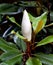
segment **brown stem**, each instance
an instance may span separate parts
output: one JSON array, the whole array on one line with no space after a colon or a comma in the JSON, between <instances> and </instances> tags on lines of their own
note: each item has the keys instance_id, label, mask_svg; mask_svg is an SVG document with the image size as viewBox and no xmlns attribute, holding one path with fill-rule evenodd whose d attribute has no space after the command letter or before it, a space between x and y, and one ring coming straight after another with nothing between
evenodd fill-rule
<instances>
[{"instance_id":1,"label":"brown stem","mask_svg":"<svg viewBox=\"0 0 53 65\"><path fill-rule=\"evenodd\" d=\"M27 46L26 53L23 57L23 60L24 64L22 65L25 65L26 60L30 57L31 57L31 53L32 49L34 46L35 45L31 45L35 43L35 33L33 31L32 36L32 40L31 41L23 40L25 41ZM31 46L32 46L32 47L31 48Z\"/></svg>"},{"instance_id":2,"label":"brown stem","mask_svg":"<svg viewBox=\"0 0 53 65\"><path fill-rule=\"evenodd\" d=\"M26 54L24 54L23 57L23 65L25 65L26 61Z\"/></svg>"},{"instance_id":3,"label":"brown stem","mask_svg":"<svg viewBox=\"0 0 53 65\"><path fill-rule=\"evenodd\" d=\"M27 48L25 54L23 56L23 65L25 65L26 61L31 55L31 47L30 49L31 42L25 41L27 46Z\"/></svg>"},{"instance_id":4,"label":"brown stem","mask_svg":"<svg viewBox=\"0 0 53 65\"><path fill-rule=\"evenodd\" d=\"M34 47L34 44L35 44L35 33L34 32L32 33L32 40L31 41L32 44L31 44L32 45L32 48ZM33 44L33 45L32 45Z\"/></svg>"},{"instance_id":5,"label":"brown stem","mask_svg":"<svg viewBox=\"0 0 53 65\"><path fill-rule=\"evenodd\" d=\"M26 51L29 58L31 55L31 47L30 49L31 42L27 42L27 50Z\"/></svg>"}]
</instances>

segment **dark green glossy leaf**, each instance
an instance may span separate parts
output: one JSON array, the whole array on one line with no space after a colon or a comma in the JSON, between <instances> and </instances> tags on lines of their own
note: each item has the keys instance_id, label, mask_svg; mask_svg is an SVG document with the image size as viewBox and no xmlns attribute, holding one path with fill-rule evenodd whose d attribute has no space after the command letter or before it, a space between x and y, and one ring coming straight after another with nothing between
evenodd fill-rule
<instances>
[{"instance_id":1,"label":"dark green glossy leaf","mask_svg":"<svg viewBox=\"0 0 53 65\"><path fill-rule=\"evenodd\" d=\"M12 47L17 49L17 47L14 43L10 42L8 42L8 45Z\"/></svg>"},{"instance_id":2,"label":"dark green glossy leaf","mask_svg":"<svg viewBox=\"0 0 53 65\"><path fill-rule=\"evenodd\" d=\"M14 12L17 11L18 7L13 4L9 4L3 3L4 4L0 4L0 14L5 14L10 12Z\"/></svg>"},{"instance_id":3,"label":"dark green glossy leaf","mask_svg":"<svg viewBox=\"0 0 53 65\"><path fill-rule=\"evenodd\" d=\"M19 50L15 48L9 46L8 44L9 43L4 40L5 39L0 38L0 49L1 49L6 52L14 50L12 51L18 51L19 53Z\"/></svg>"},{"instance_id":4,"label":"dark green glossy leaf","mask_svg":"<svg viewBox=\"0 0 53 65\"><path fill-rule=\"evenodd\" d=\"M17 37L17 39L14 39L14 41L18 46L20 49L21 50L24 52L26 51L26 43L21 39Z\"/></svg>"},{"instance_id":5,"label":"dark green glossy leaf","mask_svg":"<svg viewBox=\"0 0 53 65\"><path fill-rule=\"evenodd\" d=\"M22 59L22 55L24 54L19 54L10 59L4 62L9 65L14 65L16 63L20 64L20 63Z\"/></svg>"},{"instance_id":6,"label":"dark green glossy leaf","mask_svg":"<svg viewBox=\"0 0 53 65\"><path fill-rule=\"evenodd\" d=\"M19 54L21 53L19 51L19 53L16 51L9 51L11 52L4 53L0 55L0 59L3 61L6 61L10 59Z\"/></svg>"},{"instance_id":7,"label":"dark green glossy leaf","mask_svg":"<svg viewBox=\"0 0 53 65\"><path fill-rule=\"evenodd\" d=\"M52 35L50 36L49 36L45 38L38 43L37 44L36 46L40 46L53 42L53 35Z\"/></svg>"},{"instance_id":8,"label":"dark green glossy leaf","mask_svg":"<svg viewBox=\"0 0 53 65\"><path fill-rule=\"evenodd\" d=\"M0 55L0 59L4 62L4 65L6 63L8 65L14 65L16 63L20 64L19 63L21 62L22 58L23 53L22 55L21 52L13 46L10 46L8 41L8 44L4 39L0 38L0 49L1 49L6 52ZM1 65L3 64L2 62Z\"/></svg>"},{"instance_id":9,"label":"dark green glossy leaf","mask_svg":"<svg viewBox=\"0 0 53 65\"><path fill-rule=\"evenodd\" d=\"M5 57L3 59L7 60L2 63L0 63L0 65L4 65L2 64L6 65L4 64L9 65L15 65L15 63L20 64L20 63L22 59L22 55L24 54L17 54L19 55L14 55L14 56L9 59L9 57L7 58L8 57L5 58L6 55L2 56ZM9 55L11 54L7 54ZM11 55L12 56L12 53Z\"/></svg>"},{"instance_id":10,"label":"dark green glossy leaf","mask_svg":"<svg viewBox=\"0 0 53 65\"><path fill-rule=\"evenodd\" d=\"M39 53L34 55L39 58L42 63L48 65L53 65L53 54L47 54Z\"/></svg>"},{"instance_id":11,"label":"dark green glossy leaf","mask_svg":"<svg viewBox=\"0 0 53 65\"><path fill-rule=\"evenodd\" d=\"M30 3L27 1L21 1L21 3L19 5L23 7L35 7L39 5L34 1L30 1Z\"/></svg>"}]
</instances>

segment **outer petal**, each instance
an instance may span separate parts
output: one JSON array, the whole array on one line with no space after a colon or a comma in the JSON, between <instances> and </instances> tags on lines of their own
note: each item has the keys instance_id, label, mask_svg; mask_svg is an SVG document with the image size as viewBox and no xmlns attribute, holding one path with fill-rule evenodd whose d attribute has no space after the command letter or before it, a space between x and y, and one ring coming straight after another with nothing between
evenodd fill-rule
<instances>
[{"instance_id":1,"label":"outer petal","mask_svg":"<svg viewBox=\"0 0 53 65\"><path fill-rule=\"evenodd\" d=\"M32 30L31 25L28 14L26 10L24 10L22 22L22 33L25 38L29 41L31 40L31 36Z\"/></svg>"}]
</instances>

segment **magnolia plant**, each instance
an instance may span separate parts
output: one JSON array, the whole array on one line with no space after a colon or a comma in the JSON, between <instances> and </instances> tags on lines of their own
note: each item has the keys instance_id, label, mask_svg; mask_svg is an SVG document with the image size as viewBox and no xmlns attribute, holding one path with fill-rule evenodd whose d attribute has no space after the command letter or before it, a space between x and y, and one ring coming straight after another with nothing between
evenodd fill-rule
<instances>
[{"instance_id":1,"label":"magnolia plant","mask_svg":"<svg viewBox=\"0 0 53 65\"><path fill-rule=\"evenodd\" d=\"M49 43L53 42L53 35L51 35L43 39L39 42L36 43L35 40L36 35L38 35L38 34L45 26L47 19L47 13L49 12L44 12L41 16L37 17L34 17L29 13L25 10L23 12L23 16L21 26L16 22L14 17L11 17L7 16L7 17L11 22L16 24L17 26L21 27L21 31L22 35L20 35L18 31L16 33L13 29L10 34L13 34L17 37L13 38L15 39L15 44L11 42L8 42L1 38L0 39L0 49L4 51L0 56L0 60L2 61L0 64L1 65L44 65L42 64L47 65L53 65L53 54L48 54L40 53L36 53L34 52L33 54L33 51L37 51L35 49L40 46L45 45Z\"/></svg>"}]
</instances>

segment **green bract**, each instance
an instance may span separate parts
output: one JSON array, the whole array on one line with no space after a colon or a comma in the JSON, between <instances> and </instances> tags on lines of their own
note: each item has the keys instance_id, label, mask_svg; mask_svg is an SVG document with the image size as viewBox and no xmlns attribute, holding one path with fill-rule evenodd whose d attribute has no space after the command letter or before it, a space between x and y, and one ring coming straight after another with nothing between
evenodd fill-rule
<instances>
[{"instance_id":1,"label":"green bract","mask_svg":"<svg viewBox=\"0 0 53 65\"><path fill-rule=\"evenodd\" d=\"M36 34L40 31L41 31L44 26L45 26L47 19L47 13L49 12L44 12L41 16L37 17L33 17L30 13L29 16L32 23L33 29Z\"/></svg>"}]
</instances>

